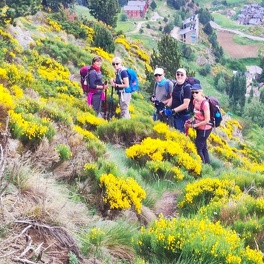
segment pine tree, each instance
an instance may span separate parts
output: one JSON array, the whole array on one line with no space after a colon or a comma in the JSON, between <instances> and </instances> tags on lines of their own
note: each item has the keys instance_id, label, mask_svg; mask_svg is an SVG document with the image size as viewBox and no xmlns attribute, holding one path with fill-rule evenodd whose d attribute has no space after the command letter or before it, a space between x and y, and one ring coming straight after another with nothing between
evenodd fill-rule
<instances>
[{"instance_id":1,"label":"pine tree","mask_svg":"<svg viewBox=\"0 0 264 264\"><path fill-rule=\"evenodd\" d=\"M88 6L90 10L91 15L93 15L96 19L101 21L113 27L114 29L116 26L117 20L117 16L120 11L120 7L118 1L119 0L99 0L93 1L95 0L91 0L88 2Z\"/></svg>"},{"instance_id":2,"label":"pine tree","mask_svg":"<svg viewBox=\"0 0 264 264\"><path fill-rule=\"evenodd\" d=\"M68 8L69 6L74 4L75 2L75 0L42 0L42 4L44 7L48 7L49 8L53 11L59 11L60 7L63 6L64 8Z\"/></svg>"},{"instance_id":3,"label":"pine tree","mask_svg":"<svg viewBox=\"0 0 264 264\"><path fill-rule=\"evenodd\" d=\"M171 78L175 78L175 73L177 69L181 66L181 53L180 53L177 40L168 35L163 35L161 39L157 44L158 48L158 52L157 53L154 49L151 58L151 66L154 70L157 66L163 68L166 74L166 77Z\"/></svg>"},{"instance_id":4,"label":"pine tree","mask_svg":"<svg viewBox=\"0 0 264 264\"><path fill-rule=\"evenodd\" d=\"M99 47L108 52L109 53L113 53L115 49L114 39L112 33L106 25L101 22L100 23L96 22L96 23L93 27L95 33L94 35L93 46L95 47Z\"/></svg>"},{"instance_id":5,"label":"pine tree","mask_svg":"<svg viewBox=\"0 0 264 264\"><path fill-rule=\"evenodd\" d=\"M238 71L233 77L232 79L231 86L229 93L229 101L230 105L235 113L242 115L244 109L246 98L245 99L246 89L246 77L244 72L242 72Z\"/></svg>"}]
</instances>

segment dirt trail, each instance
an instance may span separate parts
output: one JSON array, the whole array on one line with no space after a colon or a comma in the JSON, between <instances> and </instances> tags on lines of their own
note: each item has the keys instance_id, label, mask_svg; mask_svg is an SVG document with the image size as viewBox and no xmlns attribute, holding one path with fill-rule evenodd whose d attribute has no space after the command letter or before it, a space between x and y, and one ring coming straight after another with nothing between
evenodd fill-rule
<instances>
[{"instance_id":1,"label":"dirt trail","mask_svg":"<svg viewBox=\"0 0 264 264\"><path fill-rule=\"evenodd\" d=\"M224 28L223 28L219 25L212 21L210 21L210 23L211 27L217 30L222 31L227 31L232 33L237 34L242 37L245 37L253 40L264 41L264 38L262 37L255 36L251 35L245 34L244 33L237 30L230 29Z\"/></svg>"},{"instance_id":2,"label":"dirt trail","mask_svg":"<svg viewBox=\"0 0 264 264\"><path fill-rule=\"evenodd\" d=\"M136 28L132 31L128 32L125 33L128 34L134 34L138 32L139 32L139 31L144 23L147 23L151 21L151 22L155 21L154 22L158 20L159 19L163 19L163 17L159 16L160 15L156 12L154 12L153 15L150 20L148 20L138 21L137 24Z\"/></svg>"}]
</instances>

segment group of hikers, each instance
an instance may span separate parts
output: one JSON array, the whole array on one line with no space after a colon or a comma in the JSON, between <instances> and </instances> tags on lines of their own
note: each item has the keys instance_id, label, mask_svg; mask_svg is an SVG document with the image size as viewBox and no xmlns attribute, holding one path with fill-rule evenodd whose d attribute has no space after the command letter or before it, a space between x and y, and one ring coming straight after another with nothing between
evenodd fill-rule
<instances>
[{"instance_id":1,"label":"group of hikers","mask_svg":"<svg viewBox=\"0 0 264 264\"><path fill-rule=\"evenodd\" d=\"M101 56L95 56L92 60L91 66L88 70L86 83L89 87L89 91L87 94L87 103L92 106L98 117L102 117L101 114L102 103L106 98L105 92L108 87L107 81L103 81L103 77L101 71L101 66L103 61ZM121 111L121 118L125 118L130 119L129 106L131 99L131 92L126 92L126 88L129 87L129 80L128 73L122 65L122 60L118 57L114 57L112 60L112 66L114 67L116 74L116 78L111 78L110 83L117 93L119 97L119 103Z\"/></svg>"},{"instance_id":2,"label":"group of hikers","mask_svg":"<svg viewBox=\"0 0 264 264\"><path fill-rule=\"evenodd\" d=\"M155 119L167 123L181 132L187 134L189 128L194 128L196 132L195 144L198 154L201 158L203 163L210 164L210 161L207 146L207 140L212 130L212 125L210 122L210 108L209 103L205 98L201 85L198 83L192 85L186 81L187 76L185 68L179 68L175 73L176 82L166 79L163 68L156 68L154 72L155 83L153 93L150 99L155 107ZM92 60L92 64L89 70L88 78L89 86L89 92L87 96L87 103L92 106L97 115L101 118L101 111L102 103L105 99L105 92L108 87L107 81L103 81L103 77L101 71L101 66L103 61L100 56L95 56ZM121 118L130 118L129 107L131 99L131 92L125 92L129 85L129 78L127 70L122 66L122 59L115 56L112 60L112 66L114 67L116 75L115 78L111 78L110 83L117 93L119 98L119 103L121 111ZM191 117L190 106L191 106L193 115Z\"/></svg>"},{"instance_id":3,"label":"group of hikers","mask_svg":"<svg viewBox=\"0 0 264 264\"><path fill-rule=\"evenodd\" d=\"M192 127L196 132L195 145L198 153L201 158L203 163L210 164L210 161L207 146L207 140L212 130L212 125L210 122L210 108L209 103L205 98L201 85L198 83L192 85L186 82L187 77L185 68L176 69L176 82L174 83L170 80L166 79L164 71L162 68L156 68L154 72L155 84L151 100L156 108L156 118L159 120L167 123L183 133L187 133L188 129ZM193 109L193 116L191 116L190 108Z\"/></svg>"}]
</instances>

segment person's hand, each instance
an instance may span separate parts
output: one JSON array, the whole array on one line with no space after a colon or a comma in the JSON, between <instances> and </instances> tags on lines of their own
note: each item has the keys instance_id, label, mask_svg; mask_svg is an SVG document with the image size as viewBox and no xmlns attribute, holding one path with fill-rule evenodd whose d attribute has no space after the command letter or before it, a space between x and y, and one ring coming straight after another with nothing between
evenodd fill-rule
<instances>
[{"instance_id":1,"label":"person's hand","mask_svg":"<svg viewBox=\"0 0 264 264\"><path fill-rule=\"evenodd\" d=\"M110 81L112 87L115 87L115 79L111 78Z\"/></svg>"},{"instance_id":2,"label":"person's hand","mask_svg":"<svg viewBox=\"0 0 264 264\"><path fill-rule=\"evenodd\" d=\"M168 117L172 115L173 113L172 109L168 108L166 108L164 112L164 114Z\"/></svg>"},{"instance_id":3,"label":"person's hand","mask_svg":"<svg viewBox=\"0 0 264 264\"><path fill-rule=\"evenodd\" d=\"M155 95L152 95L150 98L150 100L154 103L155 103L156 99Z\"/></svg>"},{"instance_id":4,"label":"person's hand","mask_svg":"<svg viewBox=\"0 0 264 264\"><path fill-rule=\"evenodd\" d=\"M172 115L172 109L168 108L164 107L166 108L162 108L159 112L159 113L164 115L168 117Z\"/></svg>"},{"instance_id":5,"label":"person's hand","mask_svg":"<svg viewBox=\"0 0 264 264\"><path fill-rule=\"evenodd\" d=\"M184 125L185 129L191 128L192 126L192 121L191 120L187 120Z\"/></svg>"}]
</instances>

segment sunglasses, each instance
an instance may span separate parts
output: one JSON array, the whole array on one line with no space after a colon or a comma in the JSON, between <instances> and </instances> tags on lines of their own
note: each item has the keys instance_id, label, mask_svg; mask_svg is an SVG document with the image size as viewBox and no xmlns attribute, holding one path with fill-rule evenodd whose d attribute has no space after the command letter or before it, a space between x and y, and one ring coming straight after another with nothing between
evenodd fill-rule
<instances>
[{"instance_id":1,"label":"sunglasses","mask_svg":"<svg viewBox=\"0 0 264 264\"><path fill-rule=\"evenodd\" d=\"M119 63L112 63L113 66L119 65Z\"/></svg>"},{"instance_id":2,"label":"sunglasses","mask_svg":"<svg viewBox=\"0 0 264 264\"><path fill-rule=\"evenodd\" d=\"M157 74L153 75L156 77L159 76L159 77L163 75L161 74Z\"/></svg>"},{"instance_id":3,"label":"sunglasses","mask_svg":"<svg viewBox=\"0 0 264 264\"><path fill-rule=\"evenodd\" d=\"M192 94L198 94L200 92L198 91L193 91Z\"/></svg>"},{"instance_id":4,"label":"sunglasses","mask_svg":"<svg viewBox=\"0 0 264 264\"><path fill-rule=\"evenodd\" d=\"M182 76L183 78L184 74L180 73L177 73L176 75L178 76Z\"/></svg>"}]
</instances>

